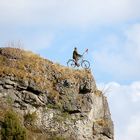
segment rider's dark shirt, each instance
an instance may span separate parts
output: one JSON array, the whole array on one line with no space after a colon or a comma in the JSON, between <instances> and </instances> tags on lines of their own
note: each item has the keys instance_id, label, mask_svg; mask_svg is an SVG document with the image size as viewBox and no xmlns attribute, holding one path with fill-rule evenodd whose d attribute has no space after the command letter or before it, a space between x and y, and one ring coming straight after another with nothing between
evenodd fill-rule
<instances>
[{"instance_id":1,"label":"rider's dark shirt","mask_svg":"<svg viewBox=\"0 0 140 140\"><path fill-rule=\"evenodd\" d=\"M73 59L75 59L79 57L80 55L81 54L77 54L79 53L75 50L73 52Z\"/></svg>"}]
</instances>

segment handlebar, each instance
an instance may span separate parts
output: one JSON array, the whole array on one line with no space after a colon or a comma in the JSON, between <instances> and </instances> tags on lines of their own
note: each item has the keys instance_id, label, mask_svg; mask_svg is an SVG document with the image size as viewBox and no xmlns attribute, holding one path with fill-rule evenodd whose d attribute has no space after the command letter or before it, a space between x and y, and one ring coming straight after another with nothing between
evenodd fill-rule
<instances>
[{"instance_id":1,"label":"handlebar","mask_svg":"<svg viewBox=\"0 0 140 140\"><path fill-rule=\"evenodd\" d=\"M83 52L82 56L89 51L88 50L87 48L84 53Z\"/></svg>"}]
</instances>

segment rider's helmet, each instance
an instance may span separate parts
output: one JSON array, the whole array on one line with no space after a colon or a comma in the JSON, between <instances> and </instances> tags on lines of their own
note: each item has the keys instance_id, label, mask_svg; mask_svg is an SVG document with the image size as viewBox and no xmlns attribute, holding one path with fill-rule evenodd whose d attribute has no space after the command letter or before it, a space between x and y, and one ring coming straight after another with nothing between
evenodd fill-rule
<instances>
[{"instance_id":1,"label":"rider's helmet","mask_svg":"<svg viewBox=\"0 0 140 140\"><path fill-rule=\"evenodd\" d=\"M75 47L74 50L77 50L77 47Z\"/></svg>"}]
</instances>

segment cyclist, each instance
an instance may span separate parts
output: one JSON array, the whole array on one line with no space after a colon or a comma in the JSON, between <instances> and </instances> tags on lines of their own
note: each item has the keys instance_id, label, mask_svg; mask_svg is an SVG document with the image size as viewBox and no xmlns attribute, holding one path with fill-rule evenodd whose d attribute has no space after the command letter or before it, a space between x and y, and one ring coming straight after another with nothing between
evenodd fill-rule
<instances>
[{"instance_id":1,"label":"cyclist","mask_svg":"<svg viewBox=\"0 0 140 140\"><path fill-rule=\"evenodd\" d=\"M75 46L73 53L73 58L75 61L75 65L79 67L80 65L78 63L79 56L80 58L82 55L78 53L77 48Z\"/></svg>"}]
</instances>

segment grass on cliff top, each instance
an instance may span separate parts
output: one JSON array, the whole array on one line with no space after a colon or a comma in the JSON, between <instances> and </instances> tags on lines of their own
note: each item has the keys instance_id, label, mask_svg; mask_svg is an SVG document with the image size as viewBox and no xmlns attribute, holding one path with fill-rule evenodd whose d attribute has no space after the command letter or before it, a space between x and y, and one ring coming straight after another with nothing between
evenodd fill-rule
<instances>
[{"instance_id":1,"label":"grass on cliff top","mask_svg":"<svg viewBox=\"0 0 140 140\"><path fill-rule=\"evenodd\" d=\"M63 80L68 79L76 83L80 80L84 78L91 78L91 72L86 70L78 70L67 68L69 67L61 66L60 64L56 64L46 59L40 57L40 56L33 53L29 51L22 50L18 48L0 48L0 77L3 77L7 75L11 75L23 81L32 81L36 86L42 90L49 89L53 90L54 83L56 83L59 79L59 81Z\"/></svg>"},{"instance_id":2,"label":"grass on cliff top","mask_svg":"<svg viewBox=\"0 0 140 140\"><path fill-rule=\"evenodd\" d=\"M40 56L35 54L30 51L25 51L18 48L0 48L0 64L2 69L0 74L2 75L4 71L5 70L6 70L4 74L5 74L8 69L12 69L16 71L13 71L11 73L17 75L16 70L18 72L21 71L21 73L25 74L25 78L27 75L28 74L32 72L30 71L35 72L35 77L37 74L41 76L41 74L44 76L43 74L50 71L51 72L56 72L63 75L66 78L71 78L75 76L75 77L77 76L82 77L86 76L91 77L90 71L84 70L77 70L71 69L67 67L56 64L46 59L41 58ZM8 71L8 75L10 72L11 71Z\"/></svg>"}]
</instances>

